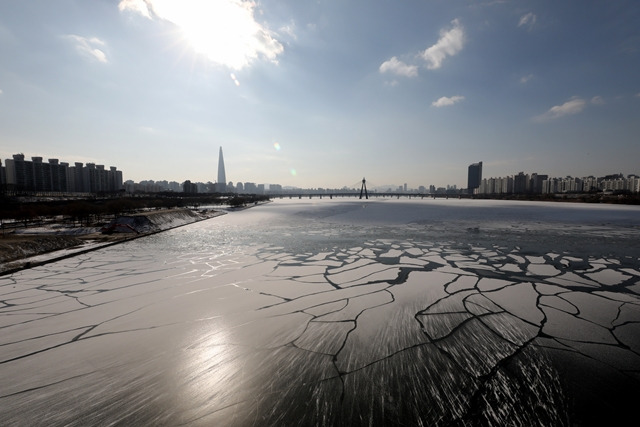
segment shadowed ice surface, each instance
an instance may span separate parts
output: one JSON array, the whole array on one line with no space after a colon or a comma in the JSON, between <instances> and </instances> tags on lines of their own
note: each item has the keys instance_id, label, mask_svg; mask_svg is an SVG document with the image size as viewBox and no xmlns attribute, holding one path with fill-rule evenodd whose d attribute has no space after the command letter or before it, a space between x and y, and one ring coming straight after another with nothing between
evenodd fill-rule
<instances>
[{"instance_id":1,"label":"shadowed ice surface","mask_svg":"<svg viewBox=\"0 0 640 427\"><path fill-rule=\"evenodd\" d=\"M278 201L0 278L0 417L3 425L569 425L626 424L640 392L640 209L624 207L460 200L315 200Z\"/></svg>"}]
</instances>

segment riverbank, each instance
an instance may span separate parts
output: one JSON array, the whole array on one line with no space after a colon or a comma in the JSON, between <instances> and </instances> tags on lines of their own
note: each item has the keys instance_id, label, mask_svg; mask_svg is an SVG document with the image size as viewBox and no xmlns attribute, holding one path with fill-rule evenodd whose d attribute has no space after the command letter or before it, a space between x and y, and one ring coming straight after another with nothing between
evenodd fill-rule
<instances>
[{"instance_id":1,"label":"riverbank","mask_svg":"<svg viewBox=\"0 0 640 427\"><path fill-rule=\"evenodd\" d=\"M213 210L169 209L118 216L107 225L88 227L66 227L61 224L50 224L46 226L20 230L0 237L0 275L6 275L22 269L44 264L149 235L227 214L223 211Z\"/></svg>"}]
</instances>

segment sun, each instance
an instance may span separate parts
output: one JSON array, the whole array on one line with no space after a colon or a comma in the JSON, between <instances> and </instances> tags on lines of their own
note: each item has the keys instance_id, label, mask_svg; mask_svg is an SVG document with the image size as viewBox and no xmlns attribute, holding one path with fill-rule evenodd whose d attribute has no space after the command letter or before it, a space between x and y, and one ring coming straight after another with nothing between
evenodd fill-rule
<instances>
[{"instance_id":1,"label":"sun","mask_svg":"<svg viewBox=\"0 0 640 427\"><path fill-rule=\"evenodd\" d=\"M178 27L181 36L195 52L202 55L212 62L237 70L242 69L261 56L274 62L284 47L275 39L273 33L255 20L254 13L255 3L241 0L146 0L143 5L135 0L121 1L120 8L137 12L152 19L156 18L171 22Z\"/></svg>"},{"instance_id":2,"label":"sun","mask_svg":"<svg viewBox=\"0 0 640 427\"><path fill-rule=\"evenodd\" d=\"M176 1L167 2L169 10L166 16L170 16L176 25L178 25L185 38L196 52L219 64L226 65L233 69L240 69L247 65L256 55L254 40L260 29L253 17L253 7L250 3L230 0L215 1L198 0Z\"/></svg>"}]
</instances>

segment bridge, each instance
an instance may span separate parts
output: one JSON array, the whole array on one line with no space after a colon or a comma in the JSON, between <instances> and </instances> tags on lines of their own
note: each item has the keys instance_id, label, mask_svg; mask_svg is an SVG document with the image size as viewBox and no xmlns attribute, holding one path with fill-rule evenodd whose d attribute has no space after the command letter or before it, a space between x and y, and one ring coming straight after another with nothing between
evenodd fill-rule
<instances>
[{"instance_id":1,"label":"bridge","mask_svg":"<svg viewBox=\"0 0 640 427\"><path fill-rule=\"evenodd\" d=\"M451 199L472 198L472 195L466 194L447 194L425 193L383 192L368 192L368 198L394 198L423 199L427 198L438 199ZM327 198L331 199L336 198L362 198L359 192L329 192L325 193L293 193L269 194L270 199L285 199L320 198L318 199Z\"/></svg>"},{"instance_id":2,"label":"bridge","mask_svg":"<svg viewBox=\"0 0 640 427\"><path fill-rule=\"evenodd\" d=\"M344 197L357 197L362 200L363 196L367 199L371 193L371 197L394 198L406 197L410 199L413 198L443 198L448 199L449 197L456 198L470 198L471 195L459 193L455 194L443 193L424 193L402 192L378 192L368 193L366 186L366 180L364 177L361 182L361 188L359 192L355 191L345 192L324 192L312 193L308 192L300 193L294 193L274 194L269 196L272 198L278 198L282 199L287 197L290 199L307 197L311 199L315 196L321 199L325 197L331 198L329 199ZM357 187L357 185L353 185L352 187Z\"/></svg>"}]
</instances>

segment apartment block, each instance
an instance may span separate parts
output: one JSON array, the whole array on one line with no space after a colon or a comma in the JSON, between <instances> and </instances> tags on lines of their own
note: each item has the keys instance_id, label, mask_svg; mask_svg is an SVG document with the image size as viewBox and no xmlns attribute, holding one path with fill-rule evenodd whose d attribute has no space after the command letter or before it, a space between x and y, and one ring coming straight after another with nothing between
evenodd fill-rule
<instances>
[{"instance_id":1,"label":"apartment block","mask_svg":"<svg viewBox=\"0 0 640 427\"><path fill-rule=\"evenodd\" d=\"M61 162L57 159L49 159L45 163L42 157L32 157L30 161L25 159L24 154L14 154L11 159L5 159L6 166L0 169L0 183L3 189L12 191L47 192L77 192L86 193L115 192L123 188L122 172L113 167L108 170L102 165L96 165L90 162L86 166L77 162L72 166L65 162Z\"/></svg>"}]
</instances>

